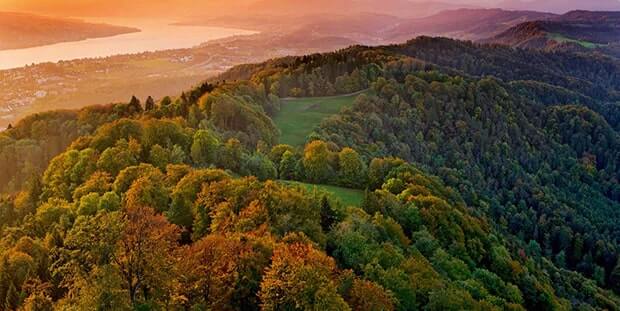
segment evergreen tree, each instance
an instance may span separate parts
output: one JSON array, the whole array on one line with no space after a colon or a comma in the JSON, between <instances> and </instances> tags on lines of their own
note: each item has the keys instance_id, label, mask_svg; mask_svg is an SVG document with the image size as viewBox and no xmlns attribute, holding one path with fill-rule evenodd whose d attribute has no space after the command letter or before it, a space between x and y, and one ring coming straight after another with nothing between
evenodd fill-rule
<instances>
[{"instance_id":1,"label":"evergreen tree","mask_svg":"<svg viewBox=\"0 0 620 311\"><path fill-rule=\"evenodd\" d=\"M616 265L612 271L609 278L609 285L615 292L620 294L620 261L619 259Z\"/></svg>"},{"instance_id":2,"label":"evergreen tree","mask_svg":"<svg viewBox=\"0 0 620 311\"><path fill-rule=\"evenodd\" d=\"M2 258L0 264L0 301L4 303L6 299L9 288L12 284L13 283L11 279L11 277L9 273L10 271L10 267L7 256L2 256Z\"/></svg>"},{"instance_id":3,"label":"evergreen tree","mask_svg":"<svg viewBox=\"0 0 620 311\"><path fill-rule=\"evenodd\" d=\"M19 304L19 294L15 286L12 282L10 282L7 293L6 294L4 306L5 310L16 310Z\"/></svg>"},{"instance_id":4,"label":"evergreen tree","mask_svg":"<svg viewBox=\"0 0 620 311\"><path fill-rule=\"evenodd\" d=\"M138 113L143 111L140 100L134 96L133 95L128 105L129 111L131 113Z\"/></svg>"},{"instance_id":5,"label":"evergreen tree","mask_svg":"<svg viewBox=\"0 0 620 311\"><path fill-rule=\"evenodd\" d=\"M328 232L331 229L332 225L338 221L338 216L332 207L327 196L322 196L320 203L321 205L321 226L324 232Z\"/></svg>"},{"instance_id":6,"label":"evergreen tree","mask_svg":"<svg viewBox=\"0 0 620 311\"><path fill-rule=\"evenodd\" d=\"M155 107L155 103L152 97L150 96L149 95L145 103L145 109L146 111L150 111L154 109Z\"/></svg>"}]
</instances>

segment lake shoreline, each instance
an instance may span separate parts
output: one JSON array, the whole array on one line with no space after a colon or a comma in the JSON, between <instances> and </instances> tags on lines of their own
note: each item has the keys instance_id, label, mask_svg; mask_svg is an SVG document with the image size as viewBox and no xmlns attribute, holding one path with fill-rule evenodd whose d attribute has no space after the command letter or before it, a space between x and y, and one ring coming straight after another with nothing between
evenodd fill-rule
<instances>
[{"instance_id":1,"label":"lake shoreline","mask_svg":"<svg viewBox=\"0 0 620 311\"><path fill-rule=\"evenodd\" d=\"M29 48L6 50L0 50L0 70L18 69L28 66L49 63L58 63L62 61L69 61L93 59L101 59L109 57L124 55L134 55L151 52L192 48L210 41L242 35L250 35L258 33L257 31L223 27L175 25L173 21L153 20L138 20L134 22L130 20L108 19L84 19L89 22L100 22L127 27L132 27L141 31L115 35L106 37L96 38L67 42L62 42Z\"/></svg>"}]
</instances>

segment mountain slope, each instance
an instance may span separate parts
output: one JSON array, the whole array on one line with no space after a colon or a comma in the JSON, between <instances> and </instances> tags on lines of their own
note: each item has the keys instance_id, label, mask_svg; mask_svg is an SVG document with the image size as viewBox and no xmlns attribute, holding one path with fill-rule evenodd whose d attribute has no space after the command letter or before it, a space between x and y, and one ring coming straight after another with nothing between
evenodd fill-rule
<instances>
[{"instance_id":1,"label":"mountain slope","mask_svg":"<svg viewBox=\"0 0 620 311\"><path fill-rule=\"evenodd\" d=\"M497 5L500 7L506 9L521 10L531 10L547 12L552 12L560 14L566 13L569 10L580 10L603 11L616 11L620 10L620 2L616 0L590 0L586 1L578 0L556 0L534 1L512 0L505 0Z\"/></svg>"},{"instance_id":2,"label":"mountain slope","mask_svg":"<svg viewBox=\"0 0 620 311\"><path fill-rule=\"evenodd\" d=\"M604 71L616 72L605 60L586 58L571 66L572 54L527 52L444 39L422 38L405 44L372 48L358 46L331 53L276 59L260 64L240 66L175 98L122 103L70 112L33 116L0 134L0 148L16 148L14 141L48 133L66 124L78 137L19 193L0 196L0 297L8 310L38 306L88 310L103 306L115 309L243 309L414 310L521 310L618 309L620 300L616 292L620 281L617 243L620 191L617 186L619 143L618 133L598 114L580 105L548 104L523 83L551 84L560 73L567 79L592 75L593 84L605 80ZM364 90L352 106L322 123L303 148L277 144L279 133L271 118L281 112L282 97L345 94ZM331 195L294 186L300 183L345 187L364 196L360 206L343 206ZM520 81L524 72L499 66L507 57L520 61L535 58L538 67L554 71L550 77L540 76L538 81ZM476 75L475 68L498 68L506 81ZM456 62L475 56L479 66ZM2 169L15 164L5 158ZM608 83L604 89L613 90L616 84Z\"/></svg>"},{"instance_id":3,"label":"mountain slope","mask_svg":"<svg viewBox=\"0 0 620 311\"><path fill-rule=\"evenodd\" d=\"M500 34L482 42L496 43L509 45L514 47L542 49L552 51L560 50L585 52L592 51L599 51L616 56L620 55L613 52L614 46L620 45L620 13L614 12L596 12L574 11L547 21L537 21L522 23Z\"/></svg>"},{"instance_id":4,"label":"mountain slope","mask_svg":"<svg viewBox=\"0 0 620 311\"><path fill-rule=\"evenodd\" d=\"M552 14L529 11L509 11L498 9L459 9L457 10L447 10L425 18L413 19L402 22L392 29L387 32L387 38L396 42L406 40L419 35L442 36L468 40L477 40L494 36L516 25L527 21L548 19L556 16Z\"/></svg>"},{"instance_id":5,"label":"mountain slope","mask_svg":"<svg viewBox=\"0 0 620 311\"><path fill-rule=\"evenodd\" d=\"M60 42L77 41L92 38L104 37L139 31L139 29L101 24L86 23L78 20L47 17L22 13L0 12L0 50L24 48L51 44Z\"/></svg>"}]
</instances>

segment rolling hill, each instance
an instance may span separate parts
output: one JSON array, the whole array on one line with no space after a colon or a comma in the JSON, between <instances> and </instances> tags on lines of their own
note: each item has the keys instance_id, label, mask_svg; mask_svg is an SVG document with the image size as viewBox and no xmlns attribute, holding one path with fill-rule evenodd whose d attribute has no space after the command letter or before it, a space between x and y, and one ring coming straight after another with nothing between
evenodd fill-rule
<instances>
[{"instance_id":1,"label":"rolling hill","mask_svg":"<svg viewBox=\"0 0 620 311\"><path fill-rule=\"evenodd\" d=\"M86 23L75 19L55 18L22 13L0 12L0 50L32 47L62 42L73 41L77 41L92 38L104 37L139 31L139 29L101 24Z\"/></svg>"},{"instance_id":2,"label":"rolling hill","mask_svg":"<svg viewBox=\"0 0 620 311\"><path fill-rule=\"evenodd\" d=\"M614 310L620 308L620 252L617 238L620 231L620 137L611 122L619 114L605 108L616 100L620 88L618 62L610 58L485 45L442 38L422 37L402 44L376 47L355 46L335 52L283 58L239 66L176 97L89 107L76 111L60 111L31 115L0 135L0 182L11 184L26 179L19 191L0 194L0 297L6 309L61 308L84 310L103 308L118 310L146 309L341 310ZM323 114L305 125L304 134L276 120L289 117L292 123L316 112ZM304 146L280 144L280 133L293 136L295 145L306 135ZM363 91L358 97L323 98Z\"/></svg>"},{"instance_id":3,"label":"rolling hill","mask_svg":"<svg viewBox=\"0 0 620 311\"><path fill-rule=\"evenodd\" d=\"M386 38L397 42L409 39L420 35L439 36L443 36L467 40L477 40L494 36L518 24L528 21L549 19L556 16L553 14L536 12L532 11L510 11L498 9L458 9L456 10L447 10L428 17L406 20L386 32Z\"/></svg>"},{"instance_id":4,"label":"rolling hill","mask_svg":"<svg viewBox=\"0 0 620 311\"><path fill-rule=\"evenodd\" d=\"M526 22L515 26L498 35L482 41L488 43L497 43L522 48L532 48L553 51L562 50L567 51L586 52L597 51L616 56L620 56L614 49L620 44L620 12L600 12L575 11L547 20Z\"/></svg>"},{"instance_id":5,"label":"rolling hill","mask_svg":"<svg viewBox=\"0 0 620 311\"><path fill-rule=\"evenodd\" d=\"M552 12L560 14L566 13L567 11L574 10L608 11L616 11L620 10L620 1L614 0L589 0L585 1L581 0L556 0L534 1L512 0L505 0L498 4L499 7L514 10L532 10L546 12Z\"/></svg>"}]
</instances>

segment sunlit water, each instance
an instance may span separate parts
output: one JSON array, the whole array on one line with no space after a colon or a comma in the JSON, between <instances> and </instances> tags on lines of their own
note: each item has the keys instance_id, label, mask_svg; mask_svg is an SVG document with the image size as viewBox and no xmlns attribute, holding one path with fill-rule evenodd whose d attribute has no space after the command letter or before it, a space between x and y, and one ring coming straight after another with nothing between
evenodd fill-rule
<instances>
[{"instance_id":1,"label":"sunlit water","mask_svg":"<svg viewBox=\"0 0 620 311\"><path fill-rule=\"evenodd\" d=\"M118 19L101 18L95 19L83 19L90 22L97 22L123 26L127 26L141 29L141 32L126 34L103 38L89 39L81 41L61 43L31 48L0 51L0 69L7 69L21 67L27 65L46 62L56 62L62 60L70 60L82 58L91 58L104 57L121 54L128 54L171 49L188 48L198 45L207 41L238 35L252 34L254 31L227 28L194 26L182 26L172 25L172 21L152 20Z\"/></svg>"}]
</instances>

